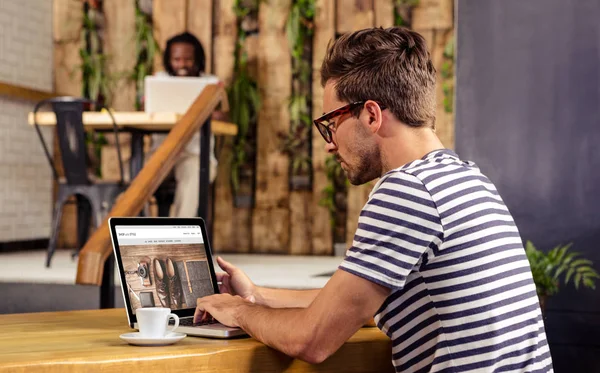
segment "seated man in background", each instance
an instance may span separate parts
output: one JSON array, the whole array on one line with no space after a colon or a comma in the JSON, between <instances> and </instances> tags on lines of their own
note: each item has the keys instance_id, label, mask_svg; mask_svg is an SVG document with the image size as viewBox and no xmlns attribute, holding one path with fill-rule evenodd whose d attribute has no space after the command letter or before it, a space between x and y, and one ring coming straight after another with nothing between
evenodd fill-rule
<instances>
[{"instance_id":1,"label":"seated man in background","mask_svg":"<svg viewBox=\"0 0 600 373\"><path fill-rule=\"evenodd\" d=\"M174 175L176 182L174 201L170 211L170 217L197 217L200 187L199 182L200 158L200 132L197 132L178 159L174 167ZM167 42L163 57L163 65L167 71L156 73L157 76L166 75L174 77L196 77L204 74L206 61L203 47L197 38L188 32L173 36ZM216 177L217 160L214 154L214 146L215 142L214 135L211 135L210 144L210 173L209 177L211 184ZM152 152L166 139L167 134L153 134L152 139Z\"/></svg>"}]
</instances>

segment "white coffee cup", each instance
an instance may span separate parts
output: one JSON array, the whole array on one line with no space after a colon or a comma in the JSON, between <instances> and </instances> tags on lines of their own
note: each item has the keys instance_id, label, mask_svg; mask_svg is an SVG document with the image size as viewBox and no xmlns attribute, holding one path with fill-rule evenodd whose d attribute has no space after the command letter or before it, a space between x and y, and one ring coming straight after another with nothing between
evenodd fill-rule
<instances>
[{"instance_id":1,"label":"white coffee cup","mask_svg":"<svg viewBox=\"0 0 600 373\"><path fill-rule=\"evenodd\" d=\"M147 338L162 338L166 336L167 332L171 332L179 326L179 317L175 314L168 308L154 307L149 307L145 308L137 308L136 313L140 336ZM168 322L171 317L175 320L175 325L169 328L168 328Z\"/></svg>"}]
</instances>

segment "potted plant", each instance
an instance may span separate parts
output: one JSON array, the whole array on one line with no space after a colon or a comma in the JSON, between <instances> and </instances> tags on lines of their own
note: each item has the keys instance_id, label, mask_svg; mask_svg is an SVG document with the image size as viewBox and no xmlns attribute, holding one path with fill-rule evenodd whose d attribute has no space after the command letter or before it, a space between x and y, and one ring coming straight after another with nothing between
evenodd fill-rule
<instances>
[{"instance_id":1,"label":"potted plant","mask_svg":"<svg viewBox=\"0 0 600 373\"><path fill-rule=\"evenodd\" d=\"M591 261L580 257L580 253L570 251L571 243L563 246L559 245L546 253L536 249L531 241L527 241L525 248L526 254L530 264L537 293L540 301L540 306L544 315L547 298L556 294L560 289L561 284L567 285L572 278L576 290L581 285L587 288L595 289L595 279L600 277L593 267Z\"/></svg>"}]
</instances>

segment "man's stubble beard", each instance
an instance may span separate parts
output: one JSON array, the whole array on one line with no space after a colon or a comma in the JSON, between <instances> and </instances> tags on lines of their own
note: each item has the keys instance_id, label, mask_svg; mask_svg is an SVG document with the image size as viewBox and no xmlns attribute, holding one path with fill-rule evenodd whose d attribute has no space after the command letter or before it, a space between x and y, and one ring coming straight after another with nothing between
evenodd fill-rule
<instances>
[{"instance_id":1,"label":"man's stubble beard","mask_svg":"<svg viewBox=\"0 0 600 373\"><path fill-rule=\"evenodd\" d=\"M346 175L352 185L360 185L365 184L380 177L382 172L381 155L379 148L375 146L369 148L360 146L357 150L358 156L358 164L350 170L350 166L346 162L347 168Z\"/></svg>"}]
</instances>

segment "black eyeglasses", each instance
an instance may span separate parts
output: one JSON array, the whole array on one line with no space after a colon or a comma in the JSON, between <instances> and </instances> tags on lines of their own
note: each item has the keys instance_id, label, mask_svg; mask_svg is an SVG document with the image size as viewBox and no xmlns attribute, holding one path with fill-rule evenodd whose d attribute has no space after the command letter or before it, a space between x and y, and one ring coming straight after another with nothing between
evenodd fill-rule
<instances>
[{"instance_id":1,"label":"black eyeglasses","mask_svg":"<svg viewBox=\"0 0 600 373\"><path fill-rule=\"evenodd\" d=\"M334 123L330 123L331 119L353 111L357 108L362 106L367 101L358 101L343 106L336 109L325 114L318 118L313 120L313 122L317 128L319 132L327 143L331 143L333 141L332 136L332 127ZM385 110L387 108L385 106L378 103L381 110Z\"/></svg>"}]
</instances>

